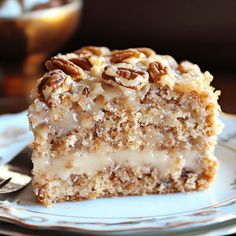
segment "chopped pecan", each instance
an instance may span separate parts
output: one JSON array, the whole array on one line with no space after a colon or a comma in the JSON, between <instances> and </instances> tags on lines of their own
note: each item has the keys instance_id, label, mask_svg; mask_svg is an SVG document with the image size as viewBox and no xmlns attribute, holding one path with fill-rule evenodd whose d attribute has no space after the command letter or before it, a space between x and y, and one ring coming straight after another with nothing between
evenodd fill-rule
<instances>
[{"instance_id":1,"label":"chopped pecan","mask_svg":"<svg viewBox=\"0 0 236 236\"><path fill-rule=\"evenodd\" d=\"M46 66L49 71L55 70L56 69L60 69L65 72L65 73L69 75L76 76L77 79L82 79L84 78L84 74L83 70L72 62L68 60L61 57L55 56L57 57L52 57L51 59L46 62Z\"/></svg>"},{"instance_id":2,"label":"chopped pecan","mask_svg":"<svg viewBox=\"0 0 236 236\"><path fill-rule=\"evenodd\" d=\"M141 71L129 68L122 67L106 66L103 73L102 74L102 78L106 80L111 80L122 86L133 89L139 89L143 87L148 81L148 73L144 71Z\"/></svg>"},{"instance_id":3,"label":"chopped pecan","mask_svg":"<svg viewBox=\"0 0 236 236\"><path fill-rule=\"evenodd\" d=\"M138 50L132 49L127 49L125 50L116 50L112 51L111 56L110 62L113 63L120 63L124 61L125 59L132 58L138 58L142 55L141 54Z\"/></svg>"},{"instance_id":4,"label":"chopped pecan","mask_svg":"<svg viewBox=\"0 0 236 236\"><path fill-rule=\"evenodd\" d=\"M89 61L87 58L83 58L75 57L76 58L71 58L70 61L74 63L76 65L80 67L84 70L85 70L89 71L93 66Z\"/></svg>"},{"instance_id":5,"label":"chopped pecan","mask_svg":"<svg viewBox=\"0 0 236 236\"><path fill-rule=\"evenodd\" d=\"M148 72L149 72L151 80L152 78L151 82L158 83L158 81L160 81L162 76L167 75L168 73L168 69L165 65L164 67L160 62L153 62L149 64Z\"/></svg>"},{"instance_id":6,"label":"chopped pecan","mask_svg":"<svg viewBox=\"0 0 236 236\"><path fill-rule=\"evenodd\" d=\"M85 87L82 92L82 94L86 96L89 95L90 92L88 87Z\"/></svg>"},{"instance_id":7,"label":"chopped pecan","mask_svg":"<svg viewBox=\"0 0 236 236\"><path fill-rule=\"evenodd\" d=\"M103 56L109 54L110 50L108 48L104 47L103 47L87 46L86 47L82 47L81 49L75 51L76 54L79 55L84 54L82 55L90 54L98 56Z\"/></svg>"},{"instance_id":8,"label":"chopped pecan","mask_svg":"<svg viewBox=\"0 0 236 236\"><path fill-rule=\"evenodd\" d=\"M186 73L192 70L193 68L193 64L191 62L187 61L183 61L178 65L178 69L182 74L185 73Z\"/></svg>"},{"instance_id":9,"label":"chopped pecan","mask_svg":"<svg viewBox=\"0 0 236 236\"><path fill-rule=\"evenodd\" d=\"M97 121L96 123L95 121L93 133L93 137L96 138L100 136L101 136L102 132L101 121Z\"/></svg>"},{"instance_id":10,"label":"chopped pecan","mask_svg":"<svg viewBox=\"0 0 236 236\"><path fill-rule=\"evenodd\" d=\"M135 49L144 54L145 54L146 57L151 57L149 56L155 55L155 53L152 49L148 48L137 48Z\"/></svg>"},{"instance_id":11,"label":"chopped pecan","mask_svg":"<svg viewBox=\"0 0 236 236\"><path fill-rule=\"evenodd\" d=\"M89 63L93 66L101 66L105 61L104 57L92 56L94 55L88 57L88 59Z\"/></svg>"}]
</instances>

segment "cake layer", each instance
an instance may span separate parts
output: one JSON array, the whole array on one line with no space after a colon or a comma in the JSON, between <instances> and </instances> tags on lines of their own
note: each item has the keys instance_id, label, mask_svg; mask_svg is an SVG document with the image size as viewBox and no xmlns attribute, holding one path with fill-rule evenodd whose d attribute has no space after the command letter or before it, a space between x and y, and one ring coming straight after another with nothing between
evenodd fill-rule
<instances>
[{"instance_id":1,"label":"cake layer","mask_svg":"<svg viewBox=\"0 0 236 236\"><path fill-rule=\"evenodd\" d=\"M140 169L126 163L126 165L121 167L117 167L113 169L106 169L99 171L94 176L88 176L85 174L72 174L66 179L62 179L58 177L54 177L53 179L44 178L47 173L37 173L36 177L33 181L34 189L37 199L43 204L47 206L57 202L68 201L68 200L77 201L85 199L92 199L100 197L128 196L133 195L156 194L197 191L206 189L214 178L217 164L213 161L206 159L205 164L206 168L201 170L201 172L195 172L185 168L180 171L176 170L170 174L164 176L158 174L157 168L145 169Z\"/></svg>"},{"instance_id":2,"label":"cake layer","mask_svg":"<svg viewBox=\"0 0 236 236\"><path fill-rule=\"evenodd\" d=\"M45 142L43 151L51 152L69 150L74 148L79 151L88 152L95 152L99 151L104 153L119 149L129 149L133 150L138 149L154 149L158 150L165 149L169 151L175 151L194 148L203 151L208 148L213 147L216 141L216 135L221 128L220 123L216 117L218 113L217 96L213 93L205 94L203 97L195 92L182 93L162 88L157 89L153 84L139 92L131 92L136 95L134 100L126 96L130 89L122 89L118 87L114 87L114 91L113 98L106 102L103 101L103 96L105 100L107 87L100 81L89 87L90 95L89 97L83 94L83 89L74 87L73 89L77 89L75 93L65 93L58 99L53 100L52 105L48 104L43 100L36 98L30 108L30 119L33 129L38 132L35 138L35 143ZM123 95L116 96L117 91ZM53 155L61 155L56 153Z\"/></svg>"}]
</instances>

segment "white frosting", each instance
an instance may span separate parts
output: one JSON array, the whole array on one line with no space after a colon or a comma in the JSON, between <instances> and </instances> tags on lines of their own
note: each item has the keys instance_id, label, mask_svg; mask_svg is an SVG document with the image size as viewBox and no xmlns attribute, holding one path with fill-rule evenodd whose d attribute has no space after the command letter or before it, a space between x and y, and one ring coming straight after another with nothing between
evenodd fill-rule
<instances>
[{"instance_id":1,"label":"white frosting","mask_svg":"<svg viewBox=\"0 0 236 236\"><path fill-rule=\"evenodd\" d=\"M108 102L109 102L115 98L122 97L122 93L120 89L117 87L111 87L107 86L105 90L104 88L103 94L102 94L104 97L107 103Z\"/></svg>"},{"instance_id":2,"label":"white frosting","mask_svg":"<svg viewBox=\"0 0 236 236\"><path fill-rule=\"evenodd\" d=\"M190 150L178 155L179 154L169 154L165 151L130 151L121 151L107 155L104 155L96 153L92 153L84 155L80 153L75 153L69 156L62 156L51 158L47 155L39 157L33 156L33 162L35 166L34 172L40 171L41 172L46 172L48 178L54 178L55 176L59 177L63 179L67 179L71 174L81 174L85 173L90 176L94 175L99 171L104 170L107 168L119 168L120 166L124 166L128 163L137 170L141 169L148 172L152 168L157 168L160 174L167 175L174 171L181 170L186 167L197 172L200 168L200 156L199 152Z\"/></svg>"}]
</instances>

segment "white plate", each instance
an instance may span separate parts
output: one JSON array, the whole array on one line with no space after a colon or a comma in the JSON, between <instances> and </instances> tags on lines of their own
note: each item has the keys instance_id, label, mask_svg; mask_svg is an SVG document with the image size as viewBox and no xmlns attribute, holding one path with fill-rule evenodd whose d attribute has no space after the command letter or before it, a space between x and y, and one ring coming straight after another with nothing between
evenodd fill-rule
<instances>
[{"instance_id":1,"label":"white plate","mask_svg":"<svg viewBox=\"0 0 236 236\"><path fill-rule=\"evenodd\" d=\"M233 116L222 114L221 118L225 125L224 131L219 138L230 144L229 147L218 144L216 148L216 155L221 164L215 181L208 190L202 192L170 194L164 195L153 195L137 197L127 197L103 199L92 200L80 202L69 202L57 204L50 208L46 208L36 203L30 186L18 194L4 200L0 200L0 220L10 222L26 228L36 229L59 230L66 233L74 232L98 235L125 235L123 234L148 235L157 234L194 235L204 234L209 235L219 235L232 233L236 233L236 152L231 144L236 144L236 120Z\"/></svg>"}]
</instances>

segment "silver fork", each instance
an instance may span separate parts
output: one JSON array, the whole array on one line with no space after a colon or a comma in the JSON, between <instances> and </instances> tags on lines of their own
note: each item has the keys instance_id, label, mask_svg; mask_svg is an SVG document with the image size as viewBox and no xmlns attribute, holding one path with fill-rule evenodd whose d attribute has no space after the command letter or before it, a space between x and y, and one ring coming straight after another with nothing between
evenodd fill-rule
<instances>
[{"instance_id":1,"label":"silver fork","mask_svg":"<svg viewBox=\"0 0 236 236\"><path fill-rule=\"evenodd\" d=\"M21 162L21 165L24 164L24 160L21 155L19 155L8 164L6 165L0 166L0 194L6 194L18 191L25 187L26 186L31 182L32 178L30 174L28 174L25 168L19 166L17 163Z\"/></svg>"}]
</instances>

